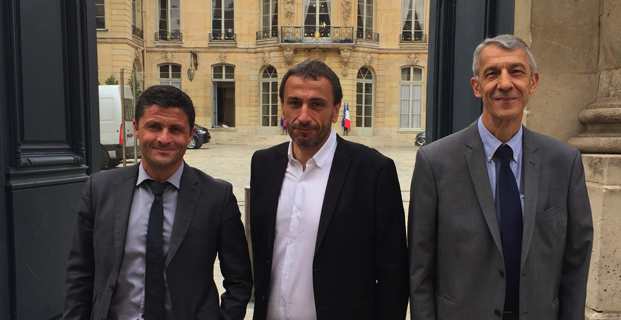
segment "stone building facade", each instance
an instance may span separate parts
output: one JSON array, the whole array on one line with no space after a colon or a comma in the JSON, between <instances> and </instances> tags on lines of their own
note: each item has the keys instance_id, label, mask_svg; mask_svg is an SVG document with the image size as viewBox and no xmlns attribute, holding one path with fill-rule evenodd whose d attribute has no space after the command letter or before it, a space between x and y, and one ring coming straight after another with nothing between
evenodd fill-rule
<instances>
[{"instance_id":1,"label":"stone building facade","mask_svg":"<svg viewBox=\"0 0 621 320\"><path fill-rule=\"evenodd\" d=\"M333 68L340 77L344 92L343 102L349 106L352 124L349 135L373 143L392 145L413 144L415 134L424 130L428 25L428 0L185 0L96 0L98 28L97 35L99 78L101 84L121 78L120 70L124 69L124 82L138 89L158 83L172 84L180 87L191 96L197 109L197 123L210 128L216 142L244 142L251 138L280 136L280 104L277 97L278 82L290 66L309 58L321 59ZM342 133L339 124L334 127Z\"/></svg>"},{"instance_id":2,"label":"stone building facade","mask_svg":"<svg viewBox=\"0 0 621 320\"><path fill-rule=\"evenodd\" d=\"M530 128L553 136L574 145L582 151L585 174L593 215L594 239L588 286L586 320L621 320L621 237L619 232L621 225L621 32L621 2L614 0L594 0L582 1L524 0L516 1L515 32L530 43L538 61L541 77L539 88L529 104L525 121Z\"/></svg>"}]
</instances>

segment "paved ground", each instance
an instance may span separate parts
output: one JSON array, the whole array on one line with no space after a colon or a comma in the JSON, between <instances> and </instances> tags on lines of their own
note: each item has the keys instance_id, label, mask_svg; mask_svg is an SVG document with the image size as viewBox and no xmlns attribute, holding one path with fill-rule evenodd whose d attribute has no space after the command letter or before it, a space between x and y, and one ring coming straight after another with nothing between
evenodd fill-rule
<instances>
[{"instance_id":1,"label":"paved ground","mask_svg":"<svg viewBox=\"0 0 621 320\"><path fill-rule=\"evenodd\" d=\"M197 150L190 150L186 153L185 160L191 165L204 171L212 176L226 180L232 183L234 187L234 192L237 198L243 216L244 208L244 188L249 185L250 169L250 163L251 157L254 151L267 147L268 146L220 144L212 144L210 143ZM397 168L405 208L408 207L410 183L416 151L415 147L404 148L390 147L378 147L375 148L394 160ZM215 266L215 280L222 292L221 284L222 280L219 270L219 266ZM253 303L249 304L246 319L251 319L253 310Z\"/></svg>"}]
</instances>

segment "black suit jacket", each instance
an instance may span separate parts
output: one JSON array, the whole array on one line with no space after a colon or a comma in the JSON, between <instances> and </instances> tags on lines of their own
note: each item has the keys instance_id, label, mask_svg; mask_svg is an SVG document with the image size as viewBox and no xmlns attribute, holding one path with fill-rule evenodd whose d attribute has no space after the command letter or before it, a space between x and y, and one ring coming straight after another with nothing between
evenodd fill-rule
<instances>
[{"instance_id":1,"label":"black suit jacket","mask_svg":"<svg viewBox=\"0 0 621 320\"><path fill-rule=\"evenodd\" d=\"M166 263L166 278L172 305L172 314L175 319L243 319L251 290L251 273L247 246L238 208L230 184L213 178L185 164L181 180L175 216ZM107 319L111 301L114 293L123 254L128 221L138 170L137 166L100 172L91 176L85 185L79 208L77 226L67 265L65 310L63 319ZM213 280L213 267L215 256L219 256L226 291L219 302L217 289Z\"/></svg>"},{"instance_id":2,"label":"black suit jacket","mask_svg":"<svg viewBox=\"0 0 621 320\"><path fill-rule=\"evenodd\" d=\"M392 160L365 146L346 141L339 137L325 193L319 225L313 265L313 278L315 305L318 319L384 319L404 319L408 295L407 256L403 205L395 166ZM280 192L288 160L287 154L288 142L268 149L258 151L253 155L251 171L251 228L254 260L255 290L256 298L254 320L265 320L270 292L272 258L275 230L275 220Z\"/></svg>"}]
</instances>

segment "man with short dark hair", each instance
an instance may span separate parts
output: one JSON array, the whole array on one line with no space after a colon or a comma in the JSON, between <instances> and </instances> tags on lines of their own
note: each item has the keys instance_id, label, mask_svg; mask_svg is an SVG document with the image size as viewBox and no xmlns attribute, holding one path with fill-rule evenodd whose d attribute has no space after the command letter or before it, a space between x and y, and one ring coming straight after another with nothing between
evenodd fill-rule
<instances>
[{"instance_id":1,"label":"man with short dark hair","mask_svg":"<svg viewBox=\"0 0 621 320\"><path fill-rule=\"evenodd\" d=\"M230 184L213 178L183 162L186 147L192 136L195 115L192 100L176 87L159 85L147 88L138 99L134 123L142 154L140 165L100 172L91 176L86 183L79 208L77 227L67 265L66 290L64 319L243 319L251 290L251 275L248 250L238 207ZM220 299L213 278L213 267L216 256L220 258L220 268L224 277L225 290Z\"/></svg>"},{"instance_id":2,"label":"man with short dark hair","mask_svg":"<svg viewBox=\"0 0 621 320\"><path fill-rule=\"evenodd\" d=\"M561 142L529 130L522 125L522 117L529 98L536 90L539 80L536 62L528 46L520 39L511 35L501 35L484 41L474 51L471 85L475 96L482 99L483 111L476 123L465 129L418 149L412 181L409 216L410 283L412 320L505 319L584 320L586 286L593 236L591 213L580 152Z\"/></svg>"},{"instance_id":3,"label":"man with short dark hair","mask_svg":"<svg viewBox=\"0 0 621 320\"><path fill-rule=\"evenodd\" d=\"M331 125L337 120L343 94L338 77L325 63L315 60L308 60L290 69L283 77L279 93L287 128L291 141L255 153L252 158L251 175L251 224L256 290L254 320L371 319L404 319L407 301L407 256L403 207L395 165L392 160L365 146L346 141L336 135Z\"/></svg>"}]
</instances>

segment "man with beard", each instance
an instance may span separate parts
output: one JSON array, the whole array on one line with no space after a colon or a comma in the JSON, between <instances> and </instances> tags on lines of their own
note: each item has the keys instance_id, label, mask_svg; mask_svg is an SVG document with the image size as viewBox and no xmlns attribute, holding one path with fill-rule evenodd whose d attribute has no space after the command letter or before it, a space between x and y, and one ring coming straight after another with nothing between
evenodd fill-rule
<instances>
[{"instance_id":1,"label":"man with beard","mask_svg":"<svg viewBox=\"0 0 621 320\"><path fill-rule=\"evenodd\" d=\"M392 160L365 146L342 140L331 127L338 117L343 95L338 77L325 63L315 60L308 60L292 68L284 75L279 90L280 102L291 141L254 153L251 167L251 228L256 290L254 320L373 319L404 319L408 295L406 239L403 207L395 165Z\"/></svg>"},{"instance_id":2,"label":"man with beard","mask_svg":"<svg viewBox=\"0 0 621 320\"><path fill-rule=\"evenodd\" d=\"M100 172L91 176L85 185L78 213L78 223L67 265L65 308L63 319L243 319L251 290L251 271L247 245L236 201L229 183L215 179L183 162L183 156L193 133L195 113L192 102L187 95L175 87L158 85L146 89L137 100L134 125L142 153L140 165ZM213 267L216 256L220 258L220 268L224 277L224 292L220 299L213 278Z\"/></svg>"}]
</instances>

